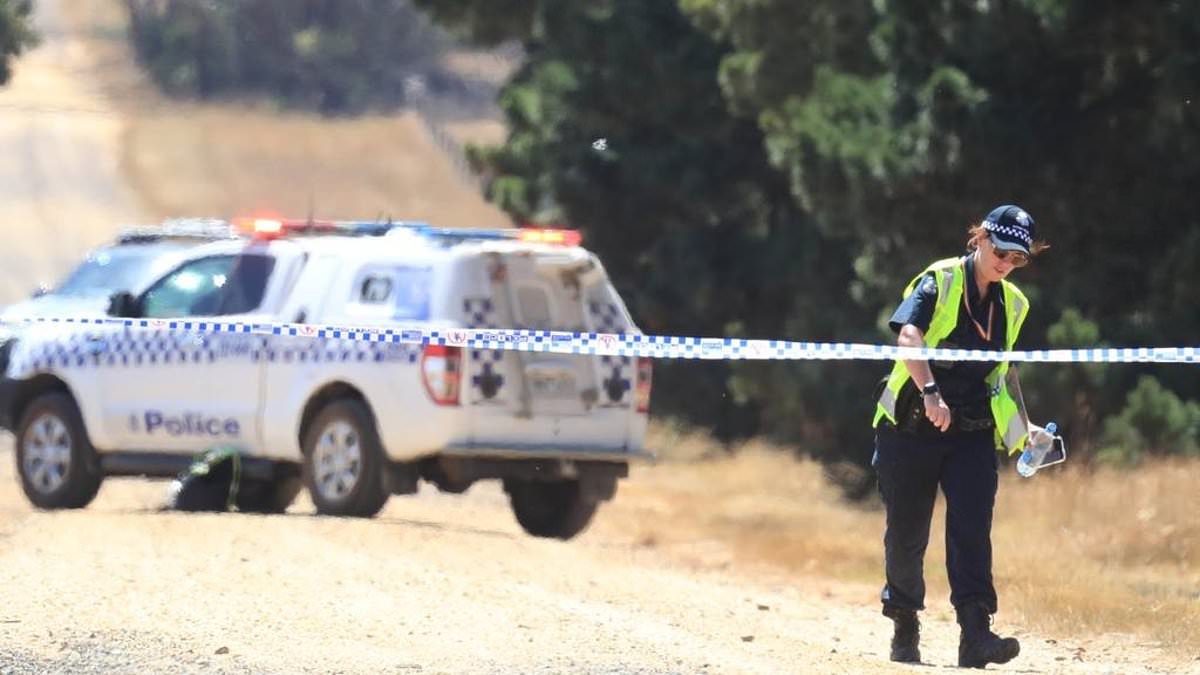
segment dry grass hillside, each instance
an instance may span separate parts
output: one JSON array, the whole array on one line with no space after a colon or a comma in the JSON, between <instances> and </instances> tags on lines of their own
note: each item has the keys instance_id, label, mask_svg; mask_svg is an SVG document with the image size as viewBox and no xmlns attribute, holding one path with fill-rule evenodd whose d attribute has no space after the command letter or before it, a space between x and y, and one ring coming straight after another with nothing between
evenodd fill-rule
<instances>
[{"instance_id":1,"label":"dry grass hillside","mask_svg":"<svg viewBox=\"0 0 1200 675\"><path fill-rule=\"evenodd\" d=\"M142 198L145 212L152 218L185 215L227 217L265 209L288 216L346 219L389 217L399 220L423 220L446 227L504 226L510 222L459 175L447 157L438 150L416 113L334 120L303 113L280 113L265 105L233 104L218 105L172 101L160 95L133 65L123 33L127 21L120 2L99 0L85 3L67 3L67 20L88 37L84 44L96 54L94 76L121 112L125 127L119 163L132 187ZM502 126L491 120L455 124L450 130L462 140L476 139L490 142L502 137Z\"/></svg>"},{"instance_id":2,"label":"dry grass hillside","mask_svg":"<svg viewBox=\"0 0 1200 675\"><path fill-rule=\"evenodd\" d=\"M286 214L372 218L382 214L458 226L500 224L505 218L464 185L431 143L415 115L334 121L243 106L169 103L150 90L130 64L121 40L118 2L72 3L72 19L88 26L102 69L97 72L127 119L121 166L151 215L231 215L248 209L269 208ZM1200 658L1200 532L1199 461L1158 462L1128 473L1108 468L1091 473L1069 463L1025 482L1005 466L995 524L996 574L1005 622L1065 635L1128 633L1194 659ZM814 464L795 461L787 451L752 444L731 456L713 451L706 439L681 436L658 426L652 441L668 457L661 465L637 470L616 501L604 508L596 527L635 531L644 546L658 548L701 566L780 569L789 574L826 577L862 586L864 604L870 604L882 572L882 513L872 504L857 506L844 504ZM944 511L940 504L928 556L930 610L949 617L941 522ZM495 141L498 131L492 122L456 126L464 134Z\"/></svg>"}]
</instances>

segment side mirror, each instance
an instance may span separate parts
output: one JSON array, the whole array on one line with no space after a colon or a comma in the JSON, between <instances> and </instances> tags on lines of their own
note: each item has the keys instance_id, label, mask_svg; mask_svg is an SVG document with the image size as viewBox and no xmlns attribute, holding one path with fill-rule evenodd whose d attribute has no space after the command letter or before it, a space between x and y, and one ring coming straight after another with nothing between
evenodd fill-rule
<instances>
[{"instance_id":1,"label":"side mirror","mask_svg":"<svg viewBox=\"0 0 1200 675\"><path fill-rule=\"evenodd\" d=\"M141 313L138 299L133 294L128 291L119 291L111 294L107 311L108 316L123 318L139 318Z\"/></svg>"}]
</instances>

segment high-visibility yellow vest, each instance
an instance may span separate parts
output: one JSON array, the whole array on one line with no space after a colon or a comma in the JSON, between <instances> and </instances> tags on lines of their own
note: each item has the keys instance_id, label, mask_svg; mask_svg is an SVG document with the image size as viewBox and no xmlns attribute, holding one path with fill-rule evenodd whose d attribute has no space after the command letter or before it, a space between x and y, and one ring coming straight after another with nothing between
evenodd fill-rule
<instances>
[{"instance_id":1,"label":"high-visibility yellow vest","mask_svg":"<svg viewBox=\"0 0 1200 675\"><path fill-rule=\"evenodd\" d=\"M934 348L953 331L957 323L962 295L965 291L965 270L962 258L949 258L933 263L911 281L904 293L904 298L910 294L925 275L932 272L937 282L938 290L934 313L923 339L927 347ZM995 422L995 440L998 449L1005 449L1012 455L1024 447L1028 432L1025 422L1021 419L1016 401L1009 393L1005 379L1009 366L1008 361L1000 361L987 377L986 382L991 392L991 408ZM1002 279L1001 284L1004 301L1006 325L1006 351L1011 351L1028 311L1029 303L1025 295L1011 282ZM902 360L897 360L876 405L873 428L884 418L896 423L896 402L902 388L911 376Z\"/></svg>"}]
</instances>

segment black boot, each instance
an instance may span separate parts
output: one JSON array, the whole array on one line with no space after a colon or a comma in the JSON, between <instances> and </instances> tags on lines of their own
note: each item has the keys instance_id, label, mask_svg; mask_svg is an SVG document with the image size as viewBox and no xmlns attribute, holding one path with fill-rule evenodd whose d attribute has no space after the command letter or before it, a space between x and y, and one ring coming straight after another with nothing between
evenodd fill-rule
<instances>
[{"instance_id":1,"label":"black boot","mask_svg":"<svg viewBox=\"0 0 1200 675\"><path fill-rule=\"evenodd\" d=\"M919 663L921 659L919 649L920 625L916 611L912 610L885 609L883 613L894 621L894 632L891 643L890 661L908 663Z\"/></svg>"},{"instance_id":2,"label":"black boot","mask_svg":"<svg viewBox=\"0 0 1200 675\"><path fill-rule=\"evenodd\" d=\"M1020 650L1019 642L1014 638L1001 638L990 630L991 615L983 605L975 604L957 609L958 622L961 627L958 667L983 668L989 663L1005 663L1016 657Z\"/></svg>"}]
</instances>

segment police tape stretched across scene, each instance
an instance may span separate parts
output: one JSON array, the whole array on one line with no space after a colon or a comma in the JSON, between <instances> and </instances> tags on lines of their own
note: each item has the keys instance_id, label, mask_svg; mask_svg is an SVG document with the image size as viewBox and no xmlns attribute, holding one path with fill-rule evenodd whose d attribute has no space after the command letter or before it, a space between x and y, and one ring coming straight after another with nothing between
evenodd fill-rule
<instances>
[{"instance_id":1,"label":"police tape stretched across scene","mask_svg":"<svg viewBox=\"0 0 1200 675\"><path fill-rule=\"evenodd\" d=\"M210 320L108 318L104 317L27 317L1 321L0 324L60 324L76 326L106 326L201 334L233 334L341 340L351 342L436 345L470 348L606 356L636 356L661 358L729 360L865 360L928 359L970 361L1089 362L1200 363L1200 346L1180 347L1114 347L1000 351L904 347L858 343L814 342L767 339L665 336L516 329L434 329L398 326L394 327L234 322Z\"/></svg>"}]
</instances>

